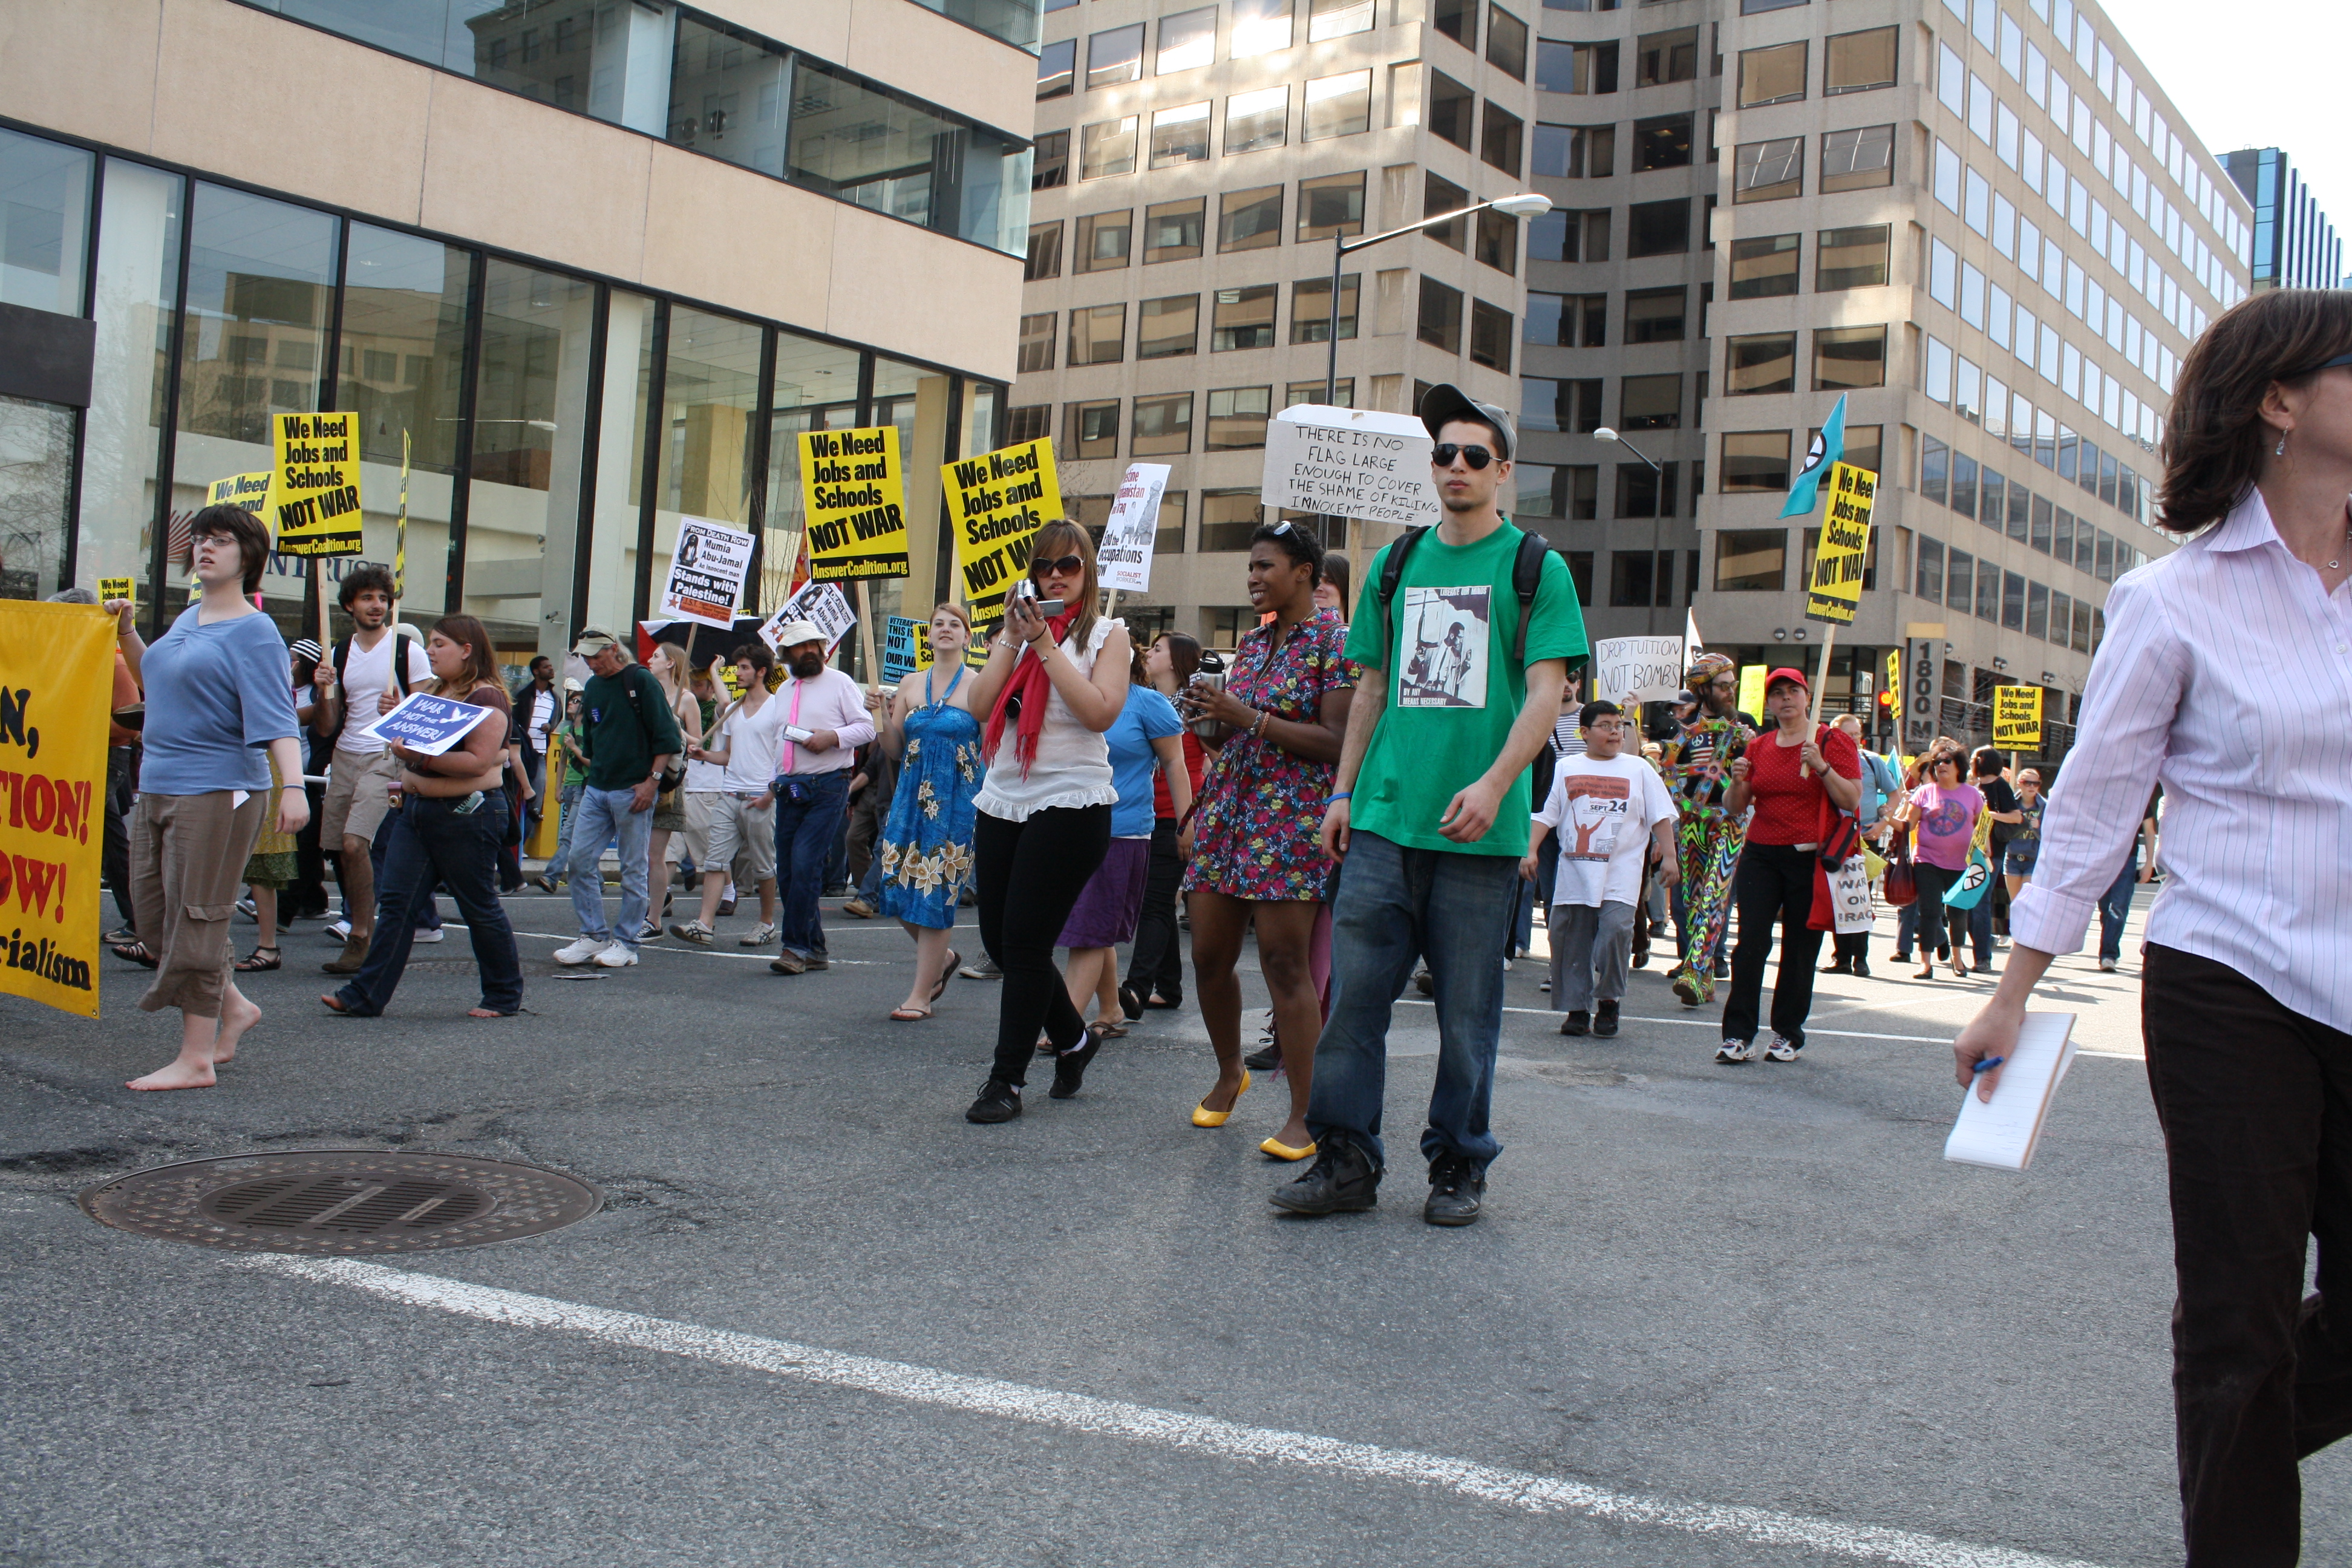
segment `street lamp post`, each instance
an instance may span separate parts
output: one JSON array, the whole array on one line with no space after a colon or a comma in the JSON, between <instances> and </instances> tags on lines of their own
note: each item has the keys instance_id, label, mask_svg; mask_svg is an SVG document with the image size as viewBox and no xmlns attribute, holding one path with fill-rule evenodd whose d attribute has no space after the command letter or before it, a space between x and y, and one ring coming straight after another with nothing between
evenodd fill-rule
<instances>
[{"instance_id":1,"label":"street lamp post","mask_svg":"<svg viewBox=\"0 0 2352 1568\"><path fill-rule=\"evenodd\" d=\"M1654 574L1657 569L1658 545L1662 536L1659 506L1654 506L1651 558L1654 579L1650 595L1650 605L1645 609L1645 633L1655 633L1654 610L1658 585ZM1663 470L1657 462L1623 437L1620 432L1612 427L1601 426L1592 432L1595 438L1604 442L1622 445L1651 468L1663 482ZM1671 581L1667 588L1671 594Z\"/></svg>"}]
</instances>

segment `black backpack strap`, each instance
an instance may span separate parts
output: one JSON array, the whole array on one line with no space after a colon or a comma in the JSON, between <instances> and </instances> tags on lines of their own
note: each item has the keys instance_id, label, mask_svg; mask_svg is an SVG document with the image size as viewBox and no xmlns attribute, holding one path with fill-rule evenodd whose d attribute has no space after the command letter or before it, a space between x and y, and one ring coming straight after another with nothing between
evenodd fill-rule
<instances>
[{"instance_id":1,"label":"black backpack strap","mask_svg":"<svg viewBox=\"0 0 2352 1568\"><path fill-rule=\"evenodd\" d=\"M1381 614L1388 626L1391 664L1394 665L1398 652L1395 643L1401 637L1402 626L1391 616L1391 605L1401 583L1407 557L1417 542L1429 529L1423 526L1410 528L1387 548L1377 587Z\"/></svg>"},{"instance_id":2,"label":"black backpack strap","mask_svg":"<svg viewBox=\"0 0 2352 1568\"><path fill-rule=\"evenodd\" d=\"M1522 531L1516 552L1513 567L1513 587L1519 605L1519 615L1512 648L1512 660L1514 668L1524 668L1528 625L1549 547L1538 535Z\"/></svg>"}]
</instances>

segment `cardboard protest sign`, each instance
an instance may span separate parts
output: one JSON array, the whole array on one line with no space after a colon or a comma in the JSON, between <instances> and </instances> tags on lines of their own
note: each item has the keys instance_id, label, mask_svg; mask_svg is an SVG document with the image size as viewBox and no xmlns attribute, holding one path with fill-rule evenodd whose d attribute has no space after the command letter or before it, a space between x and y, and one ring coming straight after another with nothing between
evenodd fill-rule
<instances>
[{"instance_id":1,"label":"cardboard protest sign","mask_svg":"<svg viewBox=\"0 0 2352 1568\"><path fill-rule=\"evenodd\" d=\"M424 755L442 755L492 713L493 710L437 696L414 692L360 732L362 739L388 744L396 742Z\"/></svg>"},{"instance_id":2,"label":"cardboard protest sign","mask_svg":"<svg viewBox=\"0 0 2352 1568\"><path fill-rule=\"evenodd\" d=\"M1433 442L1420 420L1413 416L1300 404L1283 410L1268 424L1260 496L1267 506L1409 526L1435 525L1440 520L1440 502L1429 472Z\"/></svg>"},{"instance_id":3,"label":"cardboard protest sign","mask_svg":"<svg viewBox=\"0 0 2352 1568\"><path fill-rule=\"evenodd\" d=\"M234 475L212 482L207 490L207 504L224 504L239 506L255 512L268 521L272 520L269 491L275 470L265 470L257 472Z\"/></svg>"},{"instance_id":4,"label":"cardboard protest sign","mask_svg":"<svg viewBox=\"0 0 2352 1568\"><path fill-rule=\"evenodd\" d=\"M1684 641L1676 636L1639 636L1600 640L1594 646L1591 663L1589 697L1622 704L1671 700L1680 690L1685 666Z\"/></svg>"},{"instance_id":5,"label":"cardboard protest sign","mask_svg":"<svg viewBox=\"0 0 2352 1568\"><path fill-rule=\"evenodd\" d=\"M109 710L115 666L116 619L99 606L0 600L0 789L6 805L0 816L0 991L93 1019L99 1016L100 900Z\"/></svg>"},{"instance_id":6,"label":"cardboard protest sign","mask_svg":"<svg viewBox=\"0 0 2352 1568\"><path fill-rule=\"evenodd\" d=\"M362 552L361 475L356 414L346 413L278 414L272 420L275 468L266 517L274 524L277 552L294 556L356 555Z\"/></svg>"},{"instance_id":7,"label":"cardboard protest sign","mask_svg":"<svg viewBox=\"0 0 2352 1568\"><path fill-rule=\"evenodd\" d=\"M125 576L121 577L102 577L98 579L96 590L101 603L121 600L135 602L135 578Z\"/></svg>"},{"instance_id":8,"label":"cardboard protest sign","mask_svg":"<svg viewBox=\"0 0 2352 1568\"><path fill-rule=\"evenodd\" d=\"M1097 552L1100 586L1121 591L1143 591L1149 587L1160 503L1171 468L1168 464L1139 463L1129 465L1118 486Z\"/></svg>"},{"instance_id":9,"label":"cardboard protest sign","mask_svg":"<svg viewBox=\"0 0 2352 1568\"><path fill-rule=\"evenodd\" d=\"M1903 744L1914 752L1924 752L1940 731L1940 658L1943 641L1939 636L1909 639L1906 658L1908 679L1902 691Z\"/></svg>"},{"instance_id":10,"label":"cardboard protest sign","mask_svg":"<svg viewBox=\"0 0 2352 1568\"><path fill-rule=\"evenodd\" d=\"M886 641L881 658L883 683L896 685L933 663L927 621L895 615L887 619Z\"/></svg>"},{"instance_id":11,"label":"cardboard protest sign","mask_svg":"<svg viewBox=\"0 0 2352 1568\"><path fill-rule=\"evenodd\" d=\"M954 521L956 561L963 599L973 618L972 646L983 648L1002 621L1006 592L1026 574L1033 538L1045 522L1065 515L1051 439L1043 437L942 466L942 482Z\"/></svg>"},{"instance_id":12,"label":"cardboard protest sign","mask_svg":"<svg viewBox=\"0 0 2352 1568\"><path fill-rule=\"evenodd\" d=\"M2000 751L2039 751L2042 742L2043 690L2039 687L1998 686L1994 689L1993 718L1993 745Z\"/></svg>"},{"instance_id":13,"label":"cardboard protest sign","mask_svg":"<svg viewBox=\"0 0 2352 1568\"><path fill-rule=\"evenodd\" d=\"M712 520L688 515L681 517L658 609L667 620L685 620L725 630L730 628L753 550L754 535Z\"/></svg>"},{"instance_id":14,"label":"cardboard protest sign","mask_svg":"<svg viewBox=\"0 0 2352 1568\"><path fill-rule=\"evenodd\" d=\"M896 426L801 433L801 473L811 574L821 581L906 576L910 573L902 468Z\"/></svg>"},{"instance_id":15,"label":"cardboard protest sign","mask_svg":"<svg viewBox=\"0 0 2352 1568\"><path fill-rule=\"evenodd\" d=\"M1761 717L1768 668L1761 664L1740 667L1737 703L1738 712L1753 717Z\"/></svg>"},{"instance_id":16,"label":"cardboard protest sign","mask_svg":"<svg viewBox=\"0 0 2352 1568\"><path fill-rule=\"evenodd\" d=\"M1858 606L1867 562L1870 525L1877 479L1874 472L1840 462L1833 466L1826 489L1829 498L1807 592L1806 618L1838 625L1852 625Z\"/></svg>"},{"instance_id":17,"label":"cardboard protest sign","mask_svg":"<svg viewBox=\"0 0 2352 1568\"><path fill-rule=\"evenodd\" d=\"M793 621L804 619L814 623L825 637L828 659L840 642L856 626L856 617L841 588L833 584L810 581L787 598L783 605L759 628L759 634L772 650L782 651L778 637L782 627Z\"/></svg>"}]
</instances>

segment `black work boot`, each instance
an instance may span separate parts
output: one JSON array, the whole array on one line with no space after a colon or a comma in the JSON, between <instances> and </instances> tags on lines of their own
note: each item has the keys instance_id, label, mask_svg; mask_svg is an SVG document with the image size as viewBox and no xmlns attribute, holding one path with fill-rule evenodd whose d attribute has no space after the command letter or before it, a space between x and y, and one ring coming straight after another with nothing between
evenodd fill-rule
<instances>
[{"instance_id":1,"label":"black work boot","mask_svg":"<svg viewBox=\"0 0 2352 1568\"><path fill-rule=\"evenodd\" d=\"M1345 1135L1327 1134L1321 1138L1316 1161L1304 1174L1276 1189L1269 1197L1273 1205L1293 1213L1308 1215L1366 1211L1375 1208L1381 1173L1374 1164L1368 1151Z\"/></svg>"},{"instance_id":2,"label":"black work boot","mask_svg":"<svg viewBox=\"0 0 2352 1568\"><path fill-rule=\"evenodd\" d=\"M1479 1218L1485 1183L1467 1158L1457 1154L1443 1154L1432 1162L1430 1169L1431 1192L1424 1206L1423 1220L1433 1226L1460 1226L1473 1224Z\"/></svg>"}]
</instances>

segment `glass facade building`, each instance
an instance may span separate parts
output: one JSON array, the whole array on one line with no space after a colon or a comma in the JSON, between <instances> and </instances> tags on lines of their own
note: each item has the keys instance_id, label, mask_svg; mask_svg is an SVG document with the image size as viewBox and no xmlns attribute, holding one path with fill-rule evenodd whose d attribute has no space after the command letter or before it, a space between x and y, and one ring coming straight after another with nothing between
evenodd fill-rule
<instances>
[{"instance_id":1,"label":"glass facade building","mask_svg":"<svg viewBox=\"0 0 2352 1568\"><path fill-rule=\"evenodd\" d=\"M2222 165L2253 207L2252 267L2254 288L2329 289L2352 285L2346 271L2343 240L2287 155L2277 148L2241 150L2222 155Z\"/></svg>"}]
</instances>

